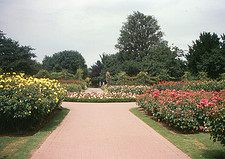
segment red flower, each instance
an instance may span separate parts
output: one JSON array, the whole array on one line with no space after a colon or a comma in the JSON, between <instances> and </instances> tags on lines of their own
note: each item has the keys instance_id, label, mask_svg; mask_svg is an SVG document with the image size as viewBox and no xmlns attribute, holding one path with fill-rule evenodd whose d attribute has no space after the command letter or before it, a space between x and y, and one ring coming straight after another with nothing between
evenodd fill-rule
<instances>
[{"instance_id":1,"label":"red flower","mask_svg":"<svg viewBox=\"0 0 225 159\"><path fill-rule=\"evenodd\" d=\"M214 106L215 104L211 102L209 102L208 105L210 106Z\"/></svg>"},{"instance_id":2,"label":"red flower","mask_svg":"<svg viewBox=\"0 0 225 159\"><path fill-rule=\"evenodd\" d=\"M209 102L207 99L201 99L200 102L201 105L203 105L207 106Z\"/></svg>"},{"instance_id":3,"label":"red flower","mask_svg":"<svg viewBox=\"0 0 225 159\"><path fill-rule=\"evenodd\" d=\"M153 97L156 98L159 96L160 92L159 90L155 90L153 93Z\"/></svg>"}]
</instances>

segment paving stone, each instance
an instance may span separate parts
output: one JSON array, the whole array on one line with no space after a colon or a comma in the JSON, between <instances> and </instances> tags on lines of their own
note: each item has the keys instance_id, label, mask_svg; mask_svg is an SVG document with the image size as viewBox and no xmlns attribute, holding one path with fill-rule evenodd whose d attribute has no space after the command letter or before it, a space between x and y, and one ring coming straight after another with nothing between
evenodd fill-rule
<instances>
[{"instance_id":1,"label":"paving stone","mask_svg":"<svg viewBox=\"0 0 225 159\"><path fill-rule=\"evenodd\" d=\"M69 113L58 128L54 131L49 136L36 152L33 153L32 159L188 159L189 157L180 150L135 116L128 110L131 108L136 107L136 103L80 103L64 102L63 106L70 109Z\"/></svg>"}]
</instances>

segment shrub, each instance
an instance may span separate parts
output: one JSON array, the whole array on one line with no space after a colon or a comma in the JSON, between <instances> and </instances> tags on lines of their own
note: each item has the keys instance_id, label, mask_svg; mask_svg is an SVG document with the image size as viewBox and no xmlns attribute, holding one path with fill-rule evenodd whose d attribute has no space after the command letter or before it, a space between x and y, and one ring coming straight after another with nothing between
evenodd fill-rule
<instances>
[{"instance_id":1,"label":"shrub","mask_svg":"<svg viewBox=\"0 0 225 159\"><path fill-rule=\"evenodd\" d=\"M195 91L182 91L170 90L149 90L146 94L140 95L137 99L139 105L144 108L147 113L152 116L156 119L162 121L166 123L170 126L175 128L183 132L208 131L210 122L209 118L214 114L218 112L220 109L224 109L225 105L224 97L225 95L225 91L217 92Z\"/></svg>"},{"instance_id":2,"label":"shrub","mask_svg":"<svg viewBox=\"0 0 225 159\"><path fill-rule=\"evenodd\" d=\"M34 76L34 77L39 78L49 78L50 77L50 73L46 70L43 69L39 70L39 72L35 75Z\"/></svg>"},{"instance_id":3,"label":"shrub","mask_svg":"<svg viewBox=\"0 0 225 159\"><path fill-rule=\"evenodd\" d=\"M85 81L87 86L90 86L91 84L91 78L90 77L86 77L84 81Z\"/></svg>"},{"instance_id":4,"label":"shrub","mask_svg":"<svg viewBox=\"0 0 225 159\"><path fill-rule=\"evenodd\" d=\"M158 75L157 76L160 81L167 81L174 80L169 74L167 69L162 69Z\"/></svg>"},{"instance_id":5,"label":"shrub","mask_svg":"<svg viewBox=\"0 0 225 159\"><path fill-rule=\"evenodd\" d=\"M221 73L223 74L220 74L220 78L218 79L222 80L225 80L225 73Z\"/></svg>"},{"instance_id":6,"label":"shrub","mask_svg":"<svg viewBox=\"0 0 225 159\"><path fill-rule=\"evenodd\" d=\"M76 80L82 80L84 75L84 71L80 68L76 70L76 72L75 76L74 76Z\"/></svg>"},{"instance_id":7,"label":"shrub","mask_svg":"<svg viewBox=\"0 0 225 159\"><path fill-rule=\"evenodd\" d=\"M156 89L163 90L169 89L174 90L172 89L179 90L197 90L214 91L219 91L225 89L225 80L218 81L214 81L213 80L209 81L182 81L176 82L170 81L168 82L164 81L157 83L159 84L154 84L152 85L152 89Z\"/></svg>"},{"instance_id":8,"label":"shrub","mask_svg":"<svg viewBox=\"0 0 225 159\"><path fill-rule=\"evenodd\" d=\"M225 147L225 108L222 108L221 110L211 117L211 137L212 137L214 141L220 141ZM224 102L225 104L225 99Z\"/></svg>"},{"instance_id":9,"label":"shrub","mask_svg":"<svg viewBox=\"0 0 225 159\"><path fill-rule=\"evenodd\" d=\"M79 98L71 97L67 97L66 96L65 101L70 102L80 102L95 103L106 103L121 102L134 102L136 101L135 98L89 98L91 99L87 98Z\"/></svg>"},{"instance_id":10,"label":"shrub","mask_svg":"<svg viewBox=\"0 0 225 159\"><path fill-rule=\"evenodd\" d=\"M61 80L59 79L70 80L75 79L75 75L74 75L70 73L66 70L62 70L61 72L52 72L50 73L50 77L48 78L53 79L54 79Z\"/></svg>"},{"instance_id":11,"label":"shrub","mask_svg":"<svg viewBox=\"0 0 225 159\"><path fill-rule=\"evenodd\" d=\"M207 72L201 71L200 73L199 71L197 78L202 81L208 81L209 80Z\"/></svg>"},{"instance_id":12,"label":"shrub","mask_svg":"<svg viewBox=\"0 0 225 159\"><path fill-rule=\"evenodd\" d=\"M24 74L4 74L0 76L0 130L3 131L24 131L31 130L42 123L46 118L49 115L57 108L58 108L65 95L65 91L56 80L43 79L39 79L31 77L25 77Z\"/></svg>"},{"instance_id":13,"label":"shrub","mask_svg":"<svg viewBox=\"0 0 225 159\"><path fill-rule=\"evenodd\" d=\"M139 94L143 94L149 89L151 88L148 86L141 85L137 86L131 86L125 85L121 86L123 85L119 85L117 86L109 86L105 88L108 92L113 93L119 93L117 92L126 93Z\"/></svg>"},{"instance_id":14,"label":"shrub","mask_svg":"<svg viewBox=\"0 0 225 159\"><path fill-rule=\"evenodd\" d=\"M157 82L158 80L158 78L157 77L153 77L149 76L146 72L142 72L142 71L137 74L137 75L132 77L127 75L125 72L121 72L117 74L117 75L112 78L112 80L111 84L114 85L150 85Z\"/></svg>"},{"instance_id":15,"label":"shrub","mask_svg":"<svg viewBox=\"0 0 225 159\"><path fill-rule=\"evenodd\" d=\"M83 89L81 85L77 84L63 84L63 87L69 92L81 92Z\"/></svg>"},{"instance_id":16,"label":"shrub","mask_svg":"<svg viewBox=\"0 0 225 159\"><path fill-rule=\"evenodd\" d=\"M187 81L194 80L194 78L191 73L192 72L186 71L185 71L183 76L181 77L182 81Z\"/></svg>"},{"instance_id":17,"label":"shrub","mask_svg":"<svg viewBox=\"0 0 225 159\"><path fill-rule=\"evenodd\" d=\"M75 80L66 80L63 79L59 80L59 81L65 89L69 92L80 92L85 89L87 88L87 83L85 81Z\"/></svg>"}]
</instances>

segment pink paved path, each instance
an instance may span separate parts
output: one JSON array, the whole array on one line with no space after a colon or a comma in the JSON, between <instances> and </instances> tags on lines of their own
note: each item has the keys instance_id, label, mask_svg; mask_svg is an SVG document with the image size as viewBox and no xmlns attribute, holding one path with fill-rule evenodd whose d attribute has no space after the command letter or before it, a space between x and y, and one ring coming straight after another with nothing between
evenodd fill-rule
<instances>
[{"instance_id":1,"label":"pink paved path","mask_svg":"<svg viewBox=\"0 0 225 159\"><path fill-rule=\"evenodd\" d=\"M136 106L135 103L94 104L86 103L74 103L64 102L63 106L70 109L69 113L58 128L50 135L37 151L33 154L32 159L156 159L160 158L171 159L186 159L190 158L144 123L131 113L129 109Z\"/></svg>"}]
</instances>

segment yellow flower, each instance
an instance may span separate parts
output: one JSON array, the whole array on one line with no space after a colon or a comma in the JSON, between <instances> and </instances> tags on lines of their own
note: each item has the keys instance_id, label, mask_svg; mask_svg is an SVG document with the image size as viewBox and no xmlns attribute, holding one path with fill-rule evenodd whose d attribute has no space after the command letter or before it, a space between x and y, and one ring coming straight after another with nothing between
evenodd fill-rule
<instances>
[{"instance_id":1,"label":"yellow flower","mask_svg":"<svg viewBox=\"0 0 225 159\"><path fill-rule=\"evenodd\" d=\"M57 104L59 100L56 96L56 102Z\"/></svg>"}]
</instances>

